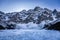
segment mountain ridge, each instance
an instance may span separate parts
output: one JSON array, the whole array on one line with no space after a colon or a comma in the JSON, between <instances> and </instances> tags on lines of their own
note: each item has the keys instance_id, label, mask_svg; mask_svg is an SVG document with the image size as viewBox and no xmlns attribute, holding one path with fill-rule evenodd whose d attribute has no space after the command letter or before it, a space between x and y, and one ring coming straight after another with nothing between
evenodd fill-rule
<instances>
[{"instance_id":1,"label":"mountain ridge","mask_svg":"<svg viewBox=\"0 0 60 40\"><path fill-rule=\"evenodd\" d=\"M46 24L50 23L56 20L60 19L60 12L58 12L55 8L53 11L49 9L45 8L36 7L33 9L29 9L28 11L24 10L20 11L22 12L15 12L9 13L5 13L1 11L0 12L0 25L3 25L4 23L4 26L8 26L5 24L11 25L9 24L14 24L14 25L19 23L22 24L27 24L31 22L33 22L35 24L41 24L44 20L45 24ZM43 24L44 24L44 23L43 22Z\"/></svg>"}]
</instances>

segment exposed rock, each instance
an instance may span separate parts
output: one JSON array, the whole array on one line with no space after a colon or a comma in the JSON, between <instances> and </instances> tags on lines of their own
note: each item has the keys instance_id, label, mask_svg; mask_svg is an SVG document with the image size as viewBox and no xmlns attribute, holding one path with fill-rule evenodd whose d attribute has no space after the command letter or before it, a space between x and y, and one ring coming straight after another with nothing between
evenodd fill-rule
<instances>
[{"instance_id":1,"label":"exposed rock","mask_svg":"<svg viewBox=\"0 0 60 40\"><path fill-rule=\"evenodd\" d=\"M58 21L55 21L46 25L45 26L44 28L48 30L60 30L60 21L56 20Z\"/></svg>"},{"instance_id":2,"label":"exposed rock","mask_svg":"<svg viewBox=\"0 0 60 40\"><path fill-rule=\"evenodd\" d=\"M1 11L0 12L0 22L1 28L7 27L5 28L10 29L14 29L15 28L13 23L17 23L15 24L20 23L24 24L25 23L26 24L32 22L38 24L42 23L42 21L50 20L48 22L48 24L51 20L52 21L60 19L60 12L58 12L55 8L53 12L52 10L46 8L42 8L38 6L33 9L29 9L28 11L24 10L23 10L20 12L15 12L9 13L5 13ZM8 24L11 22L12 22L12 24ZM46 23L47 23L47 22L46 21ZM6 25L6 23L7 23L7 24ZM2 25L1 26L1 24L2 24ZM4 25L4 26L3 27L3 25ZM11 27L12 26L14 27Z\"/></svg>"}]
</instances>

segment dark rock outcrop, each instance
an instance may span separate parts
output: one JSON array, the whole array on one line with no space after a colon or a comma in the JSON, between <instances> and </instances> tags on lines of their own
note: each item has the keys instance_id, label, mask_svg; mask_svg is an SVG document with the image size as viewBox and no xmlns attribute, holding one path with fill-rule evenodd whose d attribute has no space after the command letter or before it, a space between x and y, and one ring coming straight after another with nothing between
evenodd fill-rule
<instances>
[{"instance_id":1,"label":"dark rock outcrop","mask_svg":"<svg viewBox=\"0 0 60 40\"><path fill-rule=\"evenodd\" d=\"M60 22L55 22L57 23L47 25L46 24L44 28L48 30L59 30L60 32Z\"/></svg>"},{"instance_id":2,"label":"dark rock outcrop","mask_svg":"<svg viewBox=\"0 0 60 40\"><path fill-rule=\"evenodd\" d=\"M5 26L4 28L1 24L0 26L0 30L4 30L5 28Z\"/></svg>"}]
</instances>

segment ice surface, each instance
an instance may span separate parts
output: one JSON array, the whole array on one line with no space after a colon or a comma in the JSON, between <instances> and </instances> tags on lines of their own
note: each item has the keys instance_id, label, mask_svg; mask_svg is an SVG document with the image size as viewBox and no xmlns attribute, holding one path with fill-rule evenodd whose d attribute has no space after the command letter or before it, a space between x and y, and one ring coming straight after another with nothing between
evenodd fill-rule
<instances>
[{"instance_id":1,"label":"ice surface","mask_svg":"<svg viewBox=\"0 0 60 40\"><path fill-rule=\"evenodd\" d=\"M0 30L0 40L60 40L60 32L59 31L49 30L27 30L29 29L25 30L19 29L21 30Z\"/></svg>"}]
</instances>

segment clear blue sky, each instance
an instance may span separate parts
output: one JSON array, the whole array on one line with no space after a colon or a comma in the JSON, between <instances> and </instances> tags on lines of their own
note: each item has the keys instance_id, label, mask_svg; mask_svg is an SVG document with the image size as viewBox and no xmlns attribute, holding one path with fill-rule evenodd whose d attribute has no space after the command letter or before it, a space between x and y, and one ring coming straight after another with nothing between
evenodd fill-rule
<instances>
[{"instance_id":1,"label":"clear blue sky","mask_svg":"<svg viewBox=\"0 0 60 40\"><path fill-rule=\"evenodd\" d=\"M24 9L29 10L27 9L32 9L36 6L39 6L43 8L53 9L51 10L56 9L60 11L60 0L0 0L0 11L7 12L12 12L16 11L16 12L20 11Z\"/></svg>"}]
</instances>

